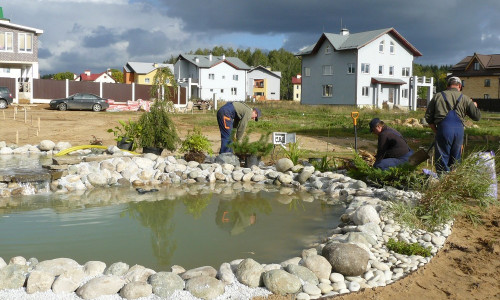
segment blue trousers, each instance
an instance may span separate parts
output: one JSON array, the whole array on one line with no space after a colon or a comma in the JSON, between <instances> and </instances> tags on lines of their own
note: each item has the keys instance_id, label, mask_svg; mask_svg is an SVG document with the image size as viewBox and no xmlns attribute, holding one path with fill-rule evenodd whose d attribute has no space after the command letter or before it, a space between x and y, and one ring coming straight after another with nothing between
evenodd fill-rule
<instances>
[{"instance_id":1,"label":"blue trousers","mask_svg":"<svg viewBox=\"0 0 500 300\"><path fill-rule=\"evenodd\" d=\"M414 152L410 149L408 153L403 156L396 158L390 158L382 159L374 163L373 167L378 168L382 170L386 170L392 167L394 167L402 164L408 162L409 158Z\"/></svg>"},{"instance_id":2,"label":"blue trousers","mask_svg":"<svg viewBox=\"0 0 500 300\"><path fill-rule=\"evenodd\" d=\"M444 120L437 125L435 161L436 172L446 172L450 171L452 165L460 160L464 136L464 126L454 110L450 110Z\"/></svg>"},{"instance_id":3,"label":"blue trousers","mask_svg":"<svg viewBox=\"0 0 500 300\"><path fill-rule=\"evenodd\" d=\"M217 119L219 128L221 135L221 144L220 153L229 153L233 152L229 146L231 143L231 133L233 129L234 120L236 113L234 109L233 103L229 102L220 108L217 113Z\"/></svg>"}]
</instances>

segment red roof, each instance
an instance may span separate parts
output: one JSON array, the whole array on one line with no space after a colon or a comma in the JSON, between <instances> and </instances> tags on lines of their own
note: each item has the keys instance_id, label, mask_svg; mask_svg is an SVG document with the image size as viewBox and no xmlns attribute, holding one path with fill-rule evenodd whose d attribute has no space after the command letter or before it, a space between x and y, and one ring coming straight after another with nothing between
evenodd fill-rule
<instances>
[{"instance_id":1,"label":"red roof","mask_svg":"<svg viewBox=\"0 0 500 300\"><path fill-rule=\"evenodd\" d=\"M301 78L293 77L292 78L292 84L301 84Z\"/></svg>"},{"instance_id":2,"label":"red roof","mask_svg":"<svg viewBox=\"0 0 500 300\"><path fill-rule=\"evenodd\" d=\"M106 72L101 72L103 73L93 74L88 75L84 73L80 74L80 80L83 81L94 81L98 78L104 74L106 74Z\"/></svg>"}]
</instances>

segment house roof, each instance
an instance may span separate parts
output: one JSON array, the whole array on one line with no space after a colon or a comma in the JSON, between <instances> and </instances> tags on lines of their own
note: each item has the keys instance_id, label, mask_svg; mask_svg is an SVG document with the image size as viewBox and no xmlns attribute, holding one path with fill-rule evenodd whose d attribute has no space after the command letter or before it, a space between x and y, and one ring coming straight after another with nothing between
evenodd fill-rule
<instances>
[{"instance_id":1,"label":"house roof","mask_svg":"<svg viewBox=\"0 0 500 300\"><path fill-rule=\"evenodd\" d=\"M293 77L292 78L292 84L301 84L301 78Z\"/></svg>"},{"instance_id":2,"label":"house roof","mask_svg":"<svg viewBox=\"0 0 500 300\"><path fill-rule=\"evenodd\" d=\"M247 72L250 73L255 70L259 70L263 72L267 73L276 77L281 78L281 72L279 71L272 71L260 65L252 68Z\"/></svg>"},{"instance_id":3,"label":"house roof","mask_svg":"<svg viewBox=\"0 0 500 300\"><path fill-rule=\"evenodd\" d=\"M298 56L308 55L316 53L325 40L329 41L337 51L346 50L359 49L385 34L389 34L399 41L415 56L422 56L421 52L420 52L401 35L393 28L385 28L387 29L382 29L363 32L343 35L330 33L323 33L317 42L313 45L306 47L296 54Z\"/></svg>"},{"instance_id":4,"label":"house roof","mask_svg":"<svg viewBox=\"0 0 500 300\"><path fill-rule=\"evenodd\" d=\"M148 74L158 68L163 67L168 67L170 68L172 72L174 72L174 68L173 64L150 63L145 62L127 62L127 63L124 67L125 71L129 73L144 74Z\"/></svg>"},{"instance_id":5,"label":"house roof","mask_svg":"<svg viewBox=\"0 0 500 300\"><path fill-rule=\"evenodd\" d=\"M12 23L7 19L0 19L0 25L4 25L5 26L14 28L19 29L21 30L36 33L34 34L39 35L43 34L43 30L26 26L16 24Z\"/></svg>"},{"instance_id":6,"label":"house roof","mask_svg":"<svg viewBox=\"0 0 500 300\"><path fill-rule=\"evenodd\" d=\"M485 55L474 53L474 55L466 57L456 64L450 69L453 71L464 71L468 69L473 61L477 60L481 64L484 69L495 69L500 68L500 54Z\"/></svg>"},{"instance_id":7,"label":"house roof","mask_svg":"<svg viewBox=\"0 0 500 300\"><path fill-rule=\"evenodd\" d=\"M100 73L87 75L86 73L83 73L79 75L81 81L94 81L103 75L107 74L107 72L102 72ZM113 76L107 75L111 78L114 82L114 78L111 77Z\"/></svg>"},{"instance_id":8,"label":"house roof","mask_svg":"<svg viewBox=\"0 0 500 300\"><path fill-rule=\"evenodd\" d=\"M251 68L238 58L236 57L212 56L212 58L210 61L210 55L201 55L181 54L177 59L184 59L190 62L200 68L210 68L220 63L225 62L233 66L234 68L242 70L248 70Z\"/></svg>"},{"instance_id":9,"label":"house roof","mask_svg":"<svg viewBox=\"0 0 500 300\"><path fill-rule=\"evenodd\" d=\"M371 82L374 83L387 84L398 85L402 85L408 83L400 79L392 78L386 78L376 77L372 77Z\"/></svg>"}]
</instances>

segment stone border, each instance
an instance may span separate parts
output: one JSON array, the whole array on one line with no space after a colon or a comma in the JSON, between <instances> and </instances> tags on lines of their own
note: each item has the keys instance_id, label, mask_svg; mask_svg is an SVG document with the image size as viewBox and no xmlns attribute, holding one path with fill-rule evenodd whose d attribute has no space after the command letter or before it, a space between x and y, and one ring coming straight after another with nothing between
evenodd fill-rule
<instances>
[{"instance_id":1,"label":"stone border","mask_svg":"<svg viewBox=\"0 0 500 300\"><path fill-rule=\"evenodd\" d=\"M298 191L304 191L322 201L346 203L347 208L341 218L342 224L329 232L326 239L317 243L313 248L303 250L301 255L276 264L263 265L250 258L237 260L221 264L218 270L210 266L186 270L180 266L173 265L171 272L159 272L137 265L130 267L121 261L106 267L104 262L90 261L82 266L70 258L61 258L39 262L34 258L12 257L8 264L0 257L0 293L15 289L23 289L28 294L51 291L56 294L73 293L83 299L92 299L101 296L118 294L125 299L135 299L154 295L170 299L196 297L204 299L222 298L236 288L240 294L245 288L249 298L270 293L283 295L294 294L297 299L313 299L347 293L389 284L407 275L429 262L431 258L401 255L388 250L385 243L391 238L430 247L433 256L444 244L451 231L451 223L441 226L440 230L431 233L421 230L409 230L395 223L385 209L390 201L403 201L412 204L420 198L419 193L401 191L393 188L376 189L367 186L364 182L352 179L340 173L315 171L314 167L295 165L288 159L280 159L275 166L244 168L233 166L230 156L209 164L200 164L179 159L148 154L141 156L128 156L113 147L108 147L108 153L112 156L94 157L83 163L78 157L75 164L63 164L64 158L54 160L58 170L63 170L60 178L51 182L50 190L60 193L74 192L118 184L130 184L147 188L172 184L189 184L198 182L213 183L217 182L264 187L271 186ZM2 146L0 141L0 154L4 152Z\"/></svg>"}]
</instances>

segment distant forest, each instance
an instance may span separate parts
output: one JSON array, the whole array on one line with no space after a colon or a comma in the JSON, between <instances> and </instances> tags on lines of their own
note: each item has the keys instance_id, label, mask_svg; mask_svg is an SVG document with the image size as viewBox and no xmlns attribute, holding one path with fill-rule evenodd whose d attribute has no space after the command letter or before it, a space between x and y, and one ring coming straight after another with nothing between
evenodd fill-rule
<instances>
[{"instance_id":1,"label":"distant forest","mask_svg":"<svg viewBox=\"0 0 500 300\"><path fill-rule=\"evenodd\" d=\"M258 49L252 50L248 48L244 50L240 49L235 50L231 47L227 48L217 46L211 49L197 49L186 54L207 55L211 53L215 56L222 56L223 54L227 57L237 57L249 66L254 67L259 66L270 67L272 71L281 71L281 85L280 89L281 99L287 100L291 100L293 96L293 86L291 82L291 78L301 73L301 59L290 52L283 49L268 51L269 52ZM434 83L436 87L436 91L440 91L446 89L446 77L452 65L444 65L440 66L434 65L422 65L413 63L413 76L419 76L434 77ZM171 56L169 60L163 63L175 64L177 57ZM419 92L419 97L425 97L425 89Z\"/></svg>"}]
</instances>

